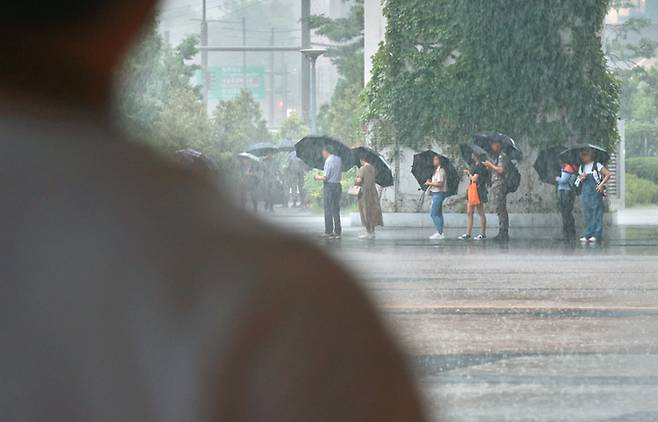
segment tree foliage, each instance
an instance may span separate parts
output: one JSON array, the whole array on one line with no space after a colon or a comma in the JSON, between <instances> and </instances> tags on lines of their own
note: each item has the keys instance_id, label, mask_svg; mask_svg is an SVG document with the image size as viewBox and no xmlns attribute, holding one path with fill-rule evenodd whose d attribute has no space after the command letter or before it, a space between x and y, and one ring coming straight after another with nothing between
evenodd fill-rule
<instances>
[{"instance_id":1,"label":"tree foliage","mask_svg":"<svg viewBox=\"0 0 658 422\"><path fill-rule=\"evenodd\" d=\"M213 148L223 152L237 152L244 151L250 144L269 141L271 137L268 131L259 105L249 91L242 90L240 94L231 100L219 102L214 114L213 142Z\"/></svg>"},{"instance_id":2,"label":"tree foliage","mask_svg":"<svg viewBox=\"0 0 658 422\"><path fill-rule=\"evenodd\" d=\"M300 140L304 137L310 134L310 130L305 124L303 118L296 113L293 113L285 120L277 135L279 141L287 140L296 142Z\"/></svg>"},{"instance_id":3,"label":"tree foliage","mask_svg":"<svg viewBox=\"0 0 658 422\"><path fill-rule=\"evenodd\" d=\"M197 66L186 63L197 54L198 38L189 36L179 45L174 47L169 44L153 29L147 35L126 62L117 102L119 117L122 125L130 134L160 149L170 152L176 149L187 147L199 148L209 142L209 124L198 87L194 86L191 82Z\"/></svg>"},{"instance_id":4,"label":"tree foliage","mask_svg":"<svg viewBox=\"0 0 658 422\"><path fill-rule=\"evenodd\" d=\"M364 137L362 127L361 116L364 110L361 95L363 88L363 75L364 71L363 52L364 40L363 36L364 26L364 17L363 0L356 0L352 5L348 17L333 19L324 16L311 16L310 25L317 34L327 37L336 46L329 49L327 54L336 66L340 77L330 104L323 107L320 111L319 125L323 132L334 136L351 145L361 144Z\"/></svg>"},{"instance_id":5,"label":"tree foliage","mask_svg":"<svg viewBox=\"0 0 658 422\"><path fill-rule=\"evenodd\" d=\"M457 144L480 130L498 130L509 134L523 143L538 145L588 141L611 147L617 140L618 82L606 68L600 35L609 0L555 0L548 2L517 0L387 0L384 10L388 23L385 40L374 60L373 78L367 90L367 117L372 121L385 121L393 127L402 144L417 147L435 141Z\"/></svg>"}]
</instances>

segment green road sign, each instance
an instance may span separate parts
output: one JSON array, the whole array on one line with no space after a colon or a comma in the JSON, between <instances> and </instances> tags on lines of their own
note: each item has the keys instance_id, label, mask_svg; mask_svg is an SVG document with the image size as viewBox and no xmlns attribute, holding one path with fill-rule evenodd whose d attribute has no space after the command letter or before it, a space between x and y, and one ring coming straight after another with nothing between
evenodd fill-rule
<instances>
[{"instance_id":1,"label":"green road sign","mask_svg":"<svg viewBox=\"0 0 658 422\"><path fill-rule=\"evenodd\" d=\"M238 95L245 86L244 79L246 75L246 89L259 101L265 99L265 68L261 66L249 66L244 73L242 66L220 66L216 67L209 67L210 86L209 93L209 99L214 100L229 100Z\"/></svg>"}]
</instances>

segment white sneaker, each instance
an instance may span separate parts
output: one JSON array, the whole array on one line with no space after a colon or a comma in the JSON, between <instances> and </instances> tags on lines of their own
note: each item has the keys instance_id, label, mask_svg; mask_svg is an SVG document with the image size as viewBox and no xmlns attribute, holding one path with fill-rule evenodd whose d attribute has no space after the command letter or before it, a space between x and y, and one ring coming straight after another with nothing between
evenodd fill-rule
<instances>
[{"instance_id":1,"label":"white sneaker","mask_svg":"<svg viewBox=\"0 0 658 422\"><path fill-rule=\"evenodd\" d=\"M482 241L487 239L488 238L484 235L481 234L477 236L473 239L477 241Z\"/></svg>"},{"instance_id":2,"label":"white sneaker","mask_svg":"<svg viewBox=\"0 0 658 422\"><path fill-rule=\"evenodd\" d=\"M360 235L359 234L358 239L369 239L369 235L370 236L368 233L364 233Z\"/></svg>"},{"instance_id":3,"label":"white sneaker","mask_svg":"<svg viewBox=\"0 0 658 422\"><path fill-rule=\"evenodd\" d=\"M471 236L467 235L469 234L464 234L459 237L458 236L458 240L471 240Z\"/></svg>"},{"instance_id":4,"label":"white sneaker","mask_svg":"<svg viewBox=\"0 0 658 422\"><path fill-rule=\"evenodd\" d=\"M591 243L597 243L598 241L599 240L595 237L591 237L587 240Z\"/></svg>"},{"instance_id":5,"label":"white sneaker","mask_svg":"<svg viewBox=\"0 0 658 422\"><path fill-rule=\"evenodd\" d=\"M580 237L580 242L583 243L588 243L589 241L590 240L586 237L582 237L581 239Z\"/></svg>"},{"instance_id":6,"label":"white sneaker","mask_svg":"<svg viewBox=\"0 0 658 422\"><path fill-rule=\"evenodd\" d=\"M438 233L438 232L428 238L431 240L443 240L445 239L445 235L442 233Z\"/></svg>"}]
</instances>

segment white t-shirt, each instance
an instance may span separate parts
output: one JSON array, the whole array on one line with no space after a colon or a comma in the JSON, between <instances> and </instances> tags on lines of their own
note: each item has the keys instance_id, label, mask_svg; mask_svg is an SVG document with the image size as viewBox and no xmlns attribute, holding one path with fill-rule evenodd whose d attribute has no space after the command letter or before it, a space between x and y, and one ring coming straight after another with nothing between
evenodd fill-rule
<instances>
[{"instance_id":1,"label":"white t-shirt","mask_svg":"<svg viewBox=\"0 0 658 422\"><path fill-rule=\"evenodd\" d=\"M600 163L596 162L596 171L594 171L594 162L586 164L580 166L579 173L581 175L592 175L596 183L601 183L602 173L604 166Z\"/></svg>"},{"instance_id":2,"label":"white t-shirt","mask_svg":"<svg viewBox=\"0 0 658 422\"><path fill-rule=\"evenodd\" d=\"M432 183L438 183L443 182L443 185L441 187L431 186L431 192L435 193L442 192L446 192L447 190L446 171L442 167L438 167L435 172L432 178Z\"/></svg>"}]
</instances>

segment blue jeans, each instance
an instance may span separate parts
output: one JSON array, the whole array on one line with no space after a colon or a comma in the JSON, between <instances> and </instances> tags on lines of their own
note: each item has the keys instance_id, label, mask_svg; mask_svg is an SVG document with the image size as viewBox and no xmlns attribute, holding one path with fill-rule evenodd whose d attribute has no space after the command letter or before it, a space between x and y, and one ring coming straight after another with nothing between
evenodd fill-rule
<instances>
[{"instance_id":1,"label":"blue jeans","mask_svg":"<svg viewBox=\"0 0 658 422\"><path fill-rule=\"evenodd\" d=\"M602 194L596 191L596 183L591 175L583 182L581 194L583 208L586 227L584 238L596 237L599 241L602 237L603 233L603 198Z\"/></svg>"},{"instance_id":2,"label":"blue jeans","mask_svg":"<svg viewBox=\"0 0 658 422\"><path fill-rule=\"evenodd\" d=\"M432 198L431 217L434 224L438 233L443 233L444 229L444 221L442 209L443 203L446 197L445 192L432 192Z\"/></svg>"}]
</instances>

